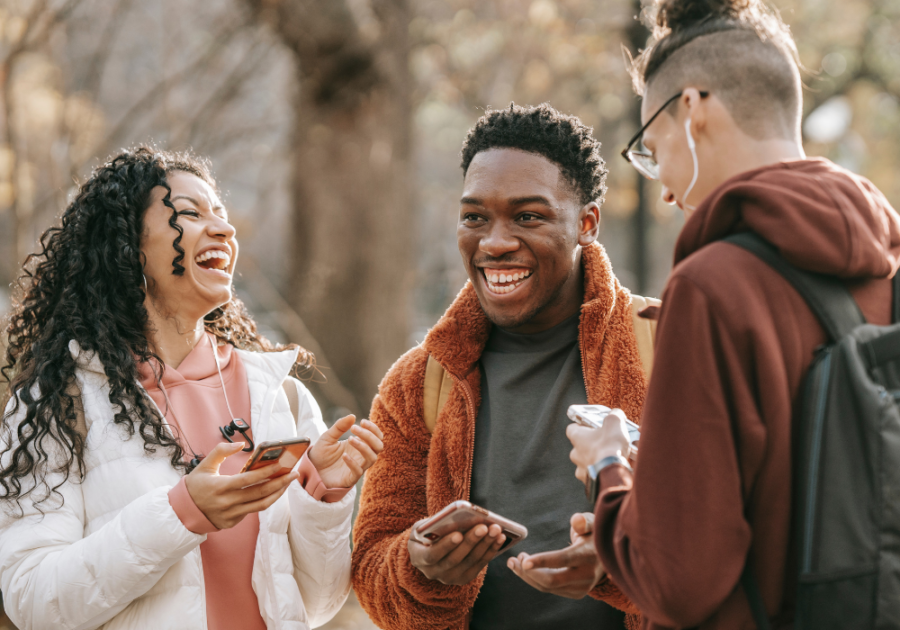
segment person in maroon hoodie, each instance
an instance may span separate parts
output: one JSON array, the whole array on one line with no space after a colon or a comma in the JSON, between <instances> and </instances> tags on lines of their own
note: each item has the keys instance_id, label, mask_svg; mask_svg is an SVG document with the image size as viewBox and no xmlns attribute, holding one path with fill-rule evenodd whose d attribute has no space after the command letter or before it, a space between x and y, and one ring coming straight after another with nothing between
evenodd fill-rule
<instances>
[{"instance_id":1,"label":"person in maroon hoodie","mask_svg":"<svg viewBox=\"0 0 900 630\"><path fill-rule=\"evenodd\" d=\"M601 429L568 427L580 479L593 475L601 489L594 519L595 546L606 572L644 614L644 628L754 628L747 597L738 583L748 557L752 559L764 604L776 627L790 624L794 607L791 536L791 423L800 398L801 382L825 333L805 302L786 280L754 255L720 239L737 232L752 231L776 247L784 258L797 267L844 279L870 324L890 324L892 295L890 279L900 266L900 218L873 184L824 159L806 159L800 142L801 86L793 41L780 19L755 0L665 0L660 2L655 42L634 63L645 126L625 155L643 173L662 182L664 199L681 207L688 217L676 245L674 268L664 291L657 332L655 361L643 414L639 457L633 473L628 463L629 441L619 416L609 416Z\"/></svg>"}]
</instances>

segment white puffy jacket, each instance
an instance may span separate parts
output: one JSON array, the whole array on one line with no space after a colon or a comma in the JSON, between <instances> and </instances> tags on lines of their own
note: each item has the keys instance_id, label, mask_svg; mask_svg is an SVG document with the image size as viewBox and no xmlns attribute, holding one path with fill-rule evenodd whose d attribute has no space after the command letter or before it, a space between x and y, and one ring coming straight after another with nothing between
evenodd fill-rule
<instances>
[{"instance_id":1,"label":"white puffy jacket","mask_svg":"<svg viewBox=\"0 0 900 630\"><path fill-rule=\"evenodd\" d=\"M165 449L147 455L143 440L115 424L108 396L108 383L100 361L71 342L69 348L79 365L75 375L82 395L88 429L83 483L74 473L60 489L65 504L52 500L36 508L23 499L24 519L0 514L0 585L7 614L20 629L136 629L195 630L207 628L205 592L200 547L206 536L187 531L170 505L166 494L182 476L171 466ZM337 503L316 502L298 483L292 483L287 493L261 514L251 582L268 629L304 630L327 622L340 608L349 594L350 554L349 537L355 489ZM282 384L296 358L296 351L261 353L239 351L249 380L253 437L256 442L307 434L314 442L325 429L318 406L304 386L295 380L301 404L296 425ZM58 476L47 479L52 487L62 479Z\"/></svg>"}]
</instances>

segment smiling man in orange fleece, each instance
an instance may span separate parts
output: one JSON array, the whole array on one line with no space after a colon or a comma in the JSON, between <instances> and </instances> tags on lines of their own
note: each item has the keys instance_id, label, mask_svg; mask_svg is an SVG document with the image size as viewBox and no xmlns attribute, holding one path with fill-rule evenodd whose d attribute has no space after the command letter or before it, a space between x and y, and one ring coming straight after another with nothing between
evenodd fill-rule
<instances>
[{"instance_id":1,"label":"smiling man in orange fleece","mask_svg":"<svg viewBox=\"0 0 900 630\"><path fill-rule=\"evenodd\" d=\"M380 627L390 630L582 628L616 630L636 623L636 611L601 571L589 535L577 536L570 547L570 515L592 509L568 459L567 406L590 403L622 408L639 418L646 385L634 332L631 294L618 283L603 248L596 243L606 169L591 131L578 120L544 106L488 111L470 132L462 150L464 181L457 229L459 249L470 280L422 344L401 357L382 382L370 416L385 432L385 452L367 475L354 535L353 584L362 606ZM504 537L497 526L480 526L446 535L428 548L409 537L416 523L456 500L467 500L526 526L530 536L510 552L499 553ZM541 583L520 579L507 564L512 553L563 550L558 580ZM453 383L432 435L424 424L423 389L429 355L438 362ZM588 531L579 516L580 534Z\"/></svg>"}]
</instances>

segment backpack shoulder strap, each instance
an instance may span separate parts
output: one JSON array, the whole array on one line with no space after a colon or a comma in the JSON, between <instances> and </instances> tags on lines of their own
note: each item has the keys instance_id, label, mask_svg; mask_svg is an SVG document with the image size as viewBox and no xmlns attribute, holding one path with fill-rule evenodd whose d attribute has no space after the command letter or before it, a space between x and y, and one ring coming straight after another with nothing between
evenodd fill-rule
<instances>
[{"instance_id":1,"label":"backpack shoulder strap","mask_svg":"<svg viewBox=\"0 0 900 630\"><path fill-rule=\"evenodd\" d=\"M724 241L746 249L761 259L790 282L807 303L825 329L832 341L836 341L850 333L855 327L867 323L856 302L845 286L834 278L802 270L788 263L773 246L754 233L746 232L726 237Z\"/></svg>"},{"instance_id":2,"label":"backpack shoulder strap","mask_svg":"<svg viewBox=\"0 0 900 630\"><path fill-rule=\"evenodd\" d=\"M429 355L427 361L424 384L424 422L429 433L433 434L439 414L446 402L453 384L453 380L436 359Z\"/></svg>"},{"instance_id":3,"label":"backpack shoulder strap","mask_svg":"<svg viewBox=\"0 0 900 630\"><path fill-rule=\"evenodd\" d=\"M660 299L642 297L637 295L632 295L632 312L633 326L640 359L645 378L649 380L653 368L655 336L658 320L639 317L639 312L649 306L659 307L661 303Z\"/></svg>"},{"instance_id":4,"label":"backpack shoulder strap","mask_svg":"<svg viewBox=\"0 0 900 630\"><path fill-rule=\"evenodd\" d=\"M296 385L289 376L282 383L282 387L287 397L292 415L296 423L298 418L299 406L299 396Z\"/></svg>"}]
</instances>

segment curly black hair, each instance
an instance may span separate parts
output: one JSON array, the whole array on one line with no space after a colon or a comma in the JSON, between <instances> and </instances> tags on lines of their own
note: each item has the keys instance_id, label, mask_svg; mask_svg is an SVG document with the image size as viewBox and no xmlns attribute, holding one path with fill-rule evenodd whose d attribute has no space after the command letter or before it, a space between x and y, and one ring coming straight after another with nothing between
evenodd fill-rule
<instances>
[{"instance_id":1,"label":"curly black hair","mask_svg":"<svg viewBox=\"0 0 900 630\"><path fill-rule=\"evenodd\" d=\"M115 423L132 435L137 431L143 439L145 452L167 449L173 468L188 471L183 449L139 384L138 362L153 360L163 365L148 343L149 316L144 304L143 256L140 249L143 220L155 187L167 189L163 203L174 211L168 222L175 229L173 275L184 274L181 234L167 179L173 172L189 172L216 188L207 163L193 155L162 152L143 146L118 154L94 171L65 211L60 224L45 231L40 240L41 252L28 256L16 286L14 306L6 325L8 344L0 374L9 385L3 403L6 410L2 418L3 451L0 455L0 482L5 500L19 504L28 495L36 506L46 500L68 480L71 471L84 476L84 439L77 430L75 364L68 345L75 339L83 350L93 352L104 366ZM272 351L274 346L260 335L240 300L233 296L230 302L205 316L205 328L221 341L249 351ZM312 355L301 349L300 365L311 365ZM63 479L51 487L46 480L48 473Z\"/></svg>"},{"instance_id":2,"label":"curly black hair","mask_svg":"<svg viewBox=\"0 0 900 630\"><path fill-rule=\"evenodd\" d=\"M559 166L577 193L582 204L594 201L601 205L606 191L605 181L608 171L600 153L600 142L593 137L593 129L583 124L577 117L562 114L546 103L537 106L523 107L511 102L508 108L500 110L487 110L468 133L461 152L461 165L464 176L476 154L492 148L511 148L541 155Z\"/></svg>"}]
</instances>

